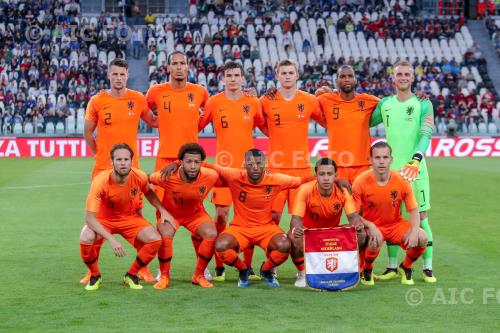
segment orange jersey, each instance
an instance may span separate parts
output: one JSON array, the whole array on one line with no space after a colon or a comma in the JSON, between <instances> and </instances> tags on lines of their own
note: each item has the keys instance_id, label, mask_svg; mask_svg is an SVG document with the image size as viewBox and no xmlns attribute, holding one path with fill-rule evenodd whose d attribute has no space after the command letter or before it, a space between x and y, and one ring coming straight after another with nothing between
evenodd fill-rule
<instances>
[{"instance_id":1,"label":"orange jersey","mask_svg":"<svg viewBox=\"0 0 500 333\"><path fill-rule=\"evenodd\" d=\"M260 98L263 113L267 120L267 124L269 131L269 142L268 159L269 167L274 168L306 168L310 167L309 160L309 149L308 136L309 122L311 117L316 120L322 119L322 115L318 99L310 94L299 90L290 101L285 100L278 90L275 99L270 99L264 96Z\"/></svg>"},{"instance_id":2,"label":"orange jersey","mask_svg":"<svg viewBox=\"0 0 500 333\"><path fill-rule=\"evenodd\" d=\"M375 223L378 227L391 225L395 223L399 223L402 218L400 207L404 200L407 212L418 207L411 185L399 175L397 171L391 170L391 175L388 183L384 186L379 185L376 180L372 170L368 170L357 177L353 185L353 195L357 209L365 219Z\"/></svg>"},{"instance_id":3,"label":"orange jersey","mask_svg":"<svg viewBox=\"0 0 500 333\"><path fill-rule=\"evenodd\" d=\"M138 210L142 209L142 199L141 193L147 193L150 189L147 175L142 171L133 167L125 184L119 184L113 179L112 175L114 171L113 169L106 170L98 174L91 183L90 191L87 197L86 206L86 211L98 213L95 217L112 221L116 221L139 216Z\"/></svg>"},{"instance_id":4,"label":"orange jersey","mask_svg":"<svg viewBox=\"0 0 500 333\"><path fill-rule=\"evenodd\" d=\"M230 225L234 226L255 227L271 224L275 224L272 220L272 204L277 195L283 190L298 187L303 183L314 178L313 176L304 178L289 176L277 173L272 173L266 170L263 178L261 182L257 184L251 183L248 179L246 170L222 167L214 164L213 167L227 184L230 190L234 205L234 218Z\"/></svg>"},{"instance_id":5,"label":"orange jersey","mask_svg":"<svg viewBox=\"0 0 500 333\"><path fill-rule=\"evenodd\" d=\"M162 180L160 172L156 172L150 175L150 182L163 188L165 192L163 197L162 204L175 219L187 219L185 218L196 216L205 211L203 202L214 185L219 185L219 177L216 171L202 167L197 179L191 183L186 182L181 179L180 172L175 173L167 180Z\"/></svg>"},{"instance_id":6,"label":"orange jersey","mask_svg":"<svg viewBox=\"0 0 500 333\"><path fill-rule=\"evenodd\" d=\"M96 139L97 147L94 166L95 169L108 169L112 167L110 160L110 151L113 146L118 143L126 143L131 147L134 152L134 167L138 167L138 154L137 145L138 127L141 116L145 114L149 111L145 97L141 93L127 88L125 93L122 97L118 98L113 97L103 90L91 98L87 106L85 119L93 122L97 124L97 135Z\"/></svg>"},{"instance_id":7,"label":"orange jersey","mask_svg":"<svg viewBox=\"0 0 500 333\"><path fill-rule=\"evenodd\" d=\"M336 227L340 222L343 208L347 216L356 212L356 208L353 200L348 192L335 186L329 197L323 197L319 191L317 181L315 180L301 186L298 190L292 214L303 218L303 226L307 228L315 228Z\"/></svg>"},{"instance_id":8,"label":"orange jersey","mask_svg":"<svg viewBox=\"0 0 500 333\"><path fill-rule=\"evenodd\" d=\"M377 105L379 99L373 95L365 94L356 94L354 99L348 101L344 100L338 92L320 95L319 100L323 113L325 116L327 125L329 148L329 157L336 161L337 165L346 167L357 166L370 165L369 153L371 143L370 130L370 118Z\"/></svg>"},{"instance_id":9,"label":"orange jersey","mask_svg":"<svg viewBox=\"0 0 500 333\"><path fill-rule=\"evenodd\" d=\"M259 100L255 97L250 97L244 96L237 100L231 100L226 97L223 92L213 96L208 99L203 112L200 118L198 129L201 130L211 121L217 137L217 150L216 163L224 166L242 168L244 159L245 152L254 147L253 136L253 128L257 126L263 125L264 121Z\"/></svg>"},{"instance_id":10,"label":"orange jersey","mask_svg":"<svg viewBox=\"0 0 500 333\"><path fill-rule=\"evenodd\" d=\"M208 96L208 91L200 85L187 83L184 89L175 89L168 83L161 83L153 86L149 89L146 95L148 106L152 109L156 108L158 119L159 141L159 146L158 157L175 158L181 146L188 142L198 142L198 128L199 112L200 108L204 106Z\"/></svg>"}]
</instances>

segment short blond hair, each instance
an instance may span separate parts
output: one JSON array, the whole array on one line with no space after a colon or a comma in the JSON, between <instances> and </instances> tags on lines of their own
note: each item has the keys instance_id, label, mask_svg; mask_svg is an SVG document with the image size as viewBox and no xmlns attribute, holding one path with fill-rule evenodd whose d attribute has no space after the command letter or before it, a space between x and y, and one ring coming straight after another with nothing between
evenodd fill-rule
<instances>
[{"instance_id":1,"label":"short blond hair","mask_svg":"<svg viewBox=\"0 0 500 333\"><path fill-rule=\"evenodd\" d=\"M398 67L402 66L406 67L410 67L412 70L413 73L414 71L413 65L408 61L406 60L400 60L396 62L393 67L394 69L394 70Z\"/></svg>"},{"instance_id":2,"label":"short blond hair","mask_svg":"<svg viewBox=\"0 0 500 333\"><path fill-rule=\"evenodd\" d=\"M285 59L280 61L276 64L275 69L276 73L278 73L280 67L287 66L294 66L297 72L299 72L299 70L298 66L293 60L289 59Z\"/></svg>"}]
</instances>

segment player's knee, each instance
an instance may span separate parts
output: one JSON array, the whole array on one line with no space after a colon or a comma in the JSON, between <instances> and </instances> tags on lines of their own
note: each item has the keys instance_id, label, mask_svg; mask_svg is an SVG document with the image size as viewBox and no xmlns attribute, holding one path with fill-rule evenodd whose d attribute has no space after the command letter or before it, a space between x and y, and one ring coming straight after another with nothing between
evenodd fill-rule
<instances>
[{"instance_id":1,"label":"player's knee","mask_svg":"<svg viewBox=\"0 0 500 333\"><path fill-rule=\"evenodd\" d=\"M426 246L428 242L428 237L423 229L420 229L419 232L419 241L418 239L419 246Z\"/></svg>"},{"instance_id":2,"label":"player's knee","mask_svg":"<svg viewBox=\"0 0 500 333\"><path fill-rule=\"evenodd\" d=\"M80 242L86 244L92 244L96 242L97 238L97 234L92 230L85 225L82 229L80 236Z\"/></svg>"},{"instance_id":3,"label":"player's knee","mask_svg":"<svg viewBox=\"0 0 500 333\"><path fill-rule=\"evenodd\" d=\"M204 232L203 238L210 238L215 239L217 236L217 230L214 225L213 227L209 228L207 228Z\"/></svg>"},{"instance_id":4,"label":"player's knee","mask_svg":"<svg viewBox=\"0 0 500 333\"><path fill-rule=\"evenodd\" d=\"M274 240L273 245L273 250L277 250L280 252L285 253L289 253L291 248L291 243L287 236L285 234L281 234L273 239Z\"/></svg>"},{"instance_id":5,"label":"player's knee","mask_svg":"<svg viewBox=\"0 0 500 333\"><path fill-rule=\"evenodd\" d=\"M419 216L421 221L427 218L427 212L425 211L421 212L419 212Z\"/></svg>"},{"instance_id":6,"label":"player's knee","mask_svg":"<svg viewBox=\"0 0 500 333\"><path fill-rule=\"evenodd\" d=\"M173 237L175 234L176 230L169 224L165 223L162 223L158 225L157 230L161 237Z\"/></svg>"},{"instance_id":7,"label":"player's knee","mask_svg":"<svg viewBox=\"0 0 500 333\"><path fill-rule=\"evenodd\" d=\"M215 248L216 252L223 252L230 248L230 244L231 245L228 239L227 238L222 236L217 239L215 243Z\"/></svg>"}]
</instances>

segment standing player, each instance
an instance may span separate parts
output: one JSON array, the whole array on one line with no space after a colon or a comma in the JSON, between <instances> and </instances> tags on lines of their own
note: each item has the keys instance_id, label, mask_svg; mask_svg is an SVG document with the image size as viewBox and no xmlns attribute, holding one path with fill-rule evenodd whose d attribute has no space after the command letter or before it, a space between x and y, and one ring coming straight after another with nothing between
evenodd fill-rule
<instances>
[{"instance_id":1,"label":"standing player","mask_svg":"<svg viewBox=\"0 0 500 333\"><path fill-rule=\"evenodd\" d=\"M318 99L312 95L297 89L297 81L299 77L297 64L290 60L281 60L276 67L276 72L280 85L273 97L265 96L261 97L262 108L269 134L268 164L271 171L299 177L312 175L311 167L309 161L309 149L308 136L309 122L311 118L324 125L325 125ZM288 201L288 210L290 214L296 193L296 189L283 191L276 199L273 205L273 220L279 225L284 204Z\"/></svg>"},{"instance_id":2,"label":"standing player","mask_svg":"<svg viewBox=\"0 0 500 333\"><path fill-rule=\"evenodd\" d=\"M253 147L253 129L257 126L262 128L264 121L259 100L255 97L246 96L243 92L242 87L244 80L244 71L242 65L237 62L229 61L221 68L225 91L211 97L207 101L199 121L198 129L201 131L211 121L216 134L217 141L216 164L227 167L242 168L245 152ZM214 187L212 195L212 202L215 206L217 233L221 233L225 230L232 200L228 187ZM225 275L223 262L216 255L215 281L224 281ZM250 276L256 276L252 271Z\"/></svg>"},{"instance_id":3,"label":"standing player","mask_svg":"<svg viewBox=\"0 0 500 333\"><path fill-rule=\"evenodd\" d=\"M162 224L172 223L172 218L163 207L149 186L147 174L138 169L132 168L134 152L127 144L116 144L110 151L113 169L104 171L97 175L92 182L86 205L86 223L87 227L82 230L80 237L80 250L82 259L91 272L91 276L85 290L97 290L102 281L98 265L98 254L95 248L94 243L107 239L116 256L122 257L126 254L122 246L112 234L119 234L123 237L138 250L137 256L124 278L123 283L132 289L142 289L137 273L155 257L161 244L160 236L149 222L145 220L140 212L142 208L142 202L140 192L144 194L148 201L160 212Z\"/></svg>"},{"instance_id":4,"label":"standing player","mask_svg":"<svg viewBox=\"0 0 500 333\"><path fill-rule=\"evenodd\" d=\"M159 147L155 169L157 171L177 160L177 155L182 145L189 142L198 142L198 125L200 110L205 104L208 98L208 91L200 85L187 82L188 74L188 64L186 55L180 51L174 51L167 57L167 69L169 73L169 81L165 83L161 83L150 87L146 95L148 106L152 109L156 109L158 120L159 142ZM155 190L160 200L163 198L163 192L161 188L155 186Z\"/></svg>"},{"instance_id":5,"label":"standing player","mask_svg":"<svg viewBox=\"0 0 500 333\"><path fill-rule=\"evenodd\" d=\"M159 222L158 229L162 238L162 243L158 254L161 276L158 282L154 285L154 289L164 289L170 286L170 267L173 251L172 243L177 227L182 226L202 239L197 254L197 263L191 282L203 288L210 288L214 286L204 277L204 272L214 253L214 244L218 233L215 225L203 206L203 201L215 184L220 185L218 173L213 170L200 167L206 156L202 147L196 143L187 143L181 147L178 155L181 165L179 172L167 179L163 178L160 172L156 172L150 175L150 182L163 188L165 194L162 201L163 206L167 208L174 218L175 226Z\"/></svg>"},{"instance_id":6,"label":"standing player","mask_svg":"<svg viewBox=\"0 0 500 333\"><path fill-rule=\"evenodd\" d=\"M128 65L125 60L117 58L110 62L108 70L108 78L110 82L110 89L101 91L90 99L86 110L84 128L84 136L86 143L90 150L95 156L94 166L92 172L92 180L102 171L112 168L109 158L109 152L114 145L122 142L128 144L134 152L133 166L138 169L137 137L139 122L141 118L151 127L157 127L156 116L148 109L145 97L139 92L126 88L128 76ZM147 267L139 274L147 282L155 281ZM90 270L79 283L87 284L90 278ZM94 245L98 256L103 242L98 242ZM98 134L96 139L94 133L96 129Z\"/></svg>"},{"instance_id":7,"label":"standing player","mask_svg":"<svg viewBox=\"0 0 500 333\"><path fill-rule=\"evenodd\" d=\"M356 86L357 82L354 70L350 65L343 65L337 70L336 85L340 91L331 92L320 95L319 99L326 122L326 126L328 133L328 157L338 162L337 177L348 180L352 184L357 175L369 169L370 163L369 153L371 144L370 129L370 118L377 105L379 99L373 95L356 93Z\"/></svg>"},{"instance_id":8,"label":"standing player","mask_svg":"<svg viewBox=\"0 0 500 333\"><path fill-rule=\"evenodd\" d=\"M419 204L418 209L420 213L420 225L426 233L429 240L423 257L424 261L423 274L424 281L430 283L436 282L432 269L432 259L433 241L432 232L428 220L427 212L430 208L430 189L428 172L424 155L429 145L434 125L433 106L429 100L420 100L412 93L411 88L415 78L412 65L406 61L401 61L395 64L392 78L396 88L396 94L382 99L379 103L371 118L371 127L383 122L385 128L387 141L393 149L394 162L392 168L401 172L402 177L412 182L413 190ZM389 259L388 268L380 278L382 281L397 277L397 257L400 247L388 243Z\"/></svg>"},{"instance_id":9,"label":"standing player","mask_svg":"<svg viewBox=\"0 0 500 333\"><path fill-rule=\"evenodd\" d=\"M198 126L200 110L205 104L208 98L208 92L203 86L187 82L189 67L187 57L182 51L174 51L168 55L167 62L167 68L169 75L169 81L165 83L157 84L149 88L146 97L148 105L151 109L156 109L158 119L159 141L159 148L157 156L155 170L158 171L175 161L178 153L182 145L189 142L198 142ZM201 241L198 237L192 235L193 246L196 253ZM155 192L161 201L163 197L163 190L160 186L155 186Z\"/></svg>"},{"instance_id":10,"label":"standing player","mask_svg":"<svg viewBox=\"0 0 500 333\"><path fill-rule=\"evenodd\" d=\"M386 142L380 141L372 146L370 154L373 167L356 178L353 187L353 195L357 207L364 219L372 222L381 233L383 238L388 242L403 247L406 251L406 255L398 270L402 276L401 284L414 285L411 266L424 253L427 242L427 237L425 231L419 227L420 222L417 203L411 185L406 181L395 171L390 169L392 161L392 153L391 148ZM380 251L381 247L367 247L365 251L363 276L362 283L366 285L375 285L372 276L373 263ZM410 223L402 217L400 208L403 201L409 214Z\"/></svg>"},{"instance_id":11,"label":"standing player","mask_svg":"<svg viewBox=\"0 0 500 333\"><path fill-rule=\"evenodd\" d=\"M288 236L291 242L291 258L297 269L297 279L295 283L295 287L306 287L304 267L304 247L303 242L304 228L333 228L339 225L343 208L350 224L356 226L358 233L358 242L361 248L366 242L366 234L364 230L364 223L358 214L353 200L350 194L344 189L342 189L335 184L336 170L336 165L334 161L328 158L320 158L315 165L316 180L302 185L298 190L293 210ZM369 235L371 243L380 244L382 243L378 236L379 235L374 228L373 224L367 224L367 234Z\"/></svg>"},{"instance_id":12,"label":"standing player","mask_svg":"<svg viewBox=\"0 0 500 333\"><path fill-rule=\"evenodd\" d=\"M225 264L236 267L240 271L238 287L247 287L249 283L249 266L238 257L238 252L250 246L258 245L265 251L267 259L260 268L260 275L270 287L279 287L279 283L270 271L275 267L285 262L289 255L290 243L284 231L272 221L272 204L276 197L281 191L292 188L296 188L303 183L314 179L314 177L293 177L276 173L272 173L265 170L265 157L261 150L251 149L245 155L245 170L230 168L225 168L217 165L213 166L223 180L227 183L233 199L235 216L229 227L216 240L216 251Z\"/></svg>"}]
</instances>

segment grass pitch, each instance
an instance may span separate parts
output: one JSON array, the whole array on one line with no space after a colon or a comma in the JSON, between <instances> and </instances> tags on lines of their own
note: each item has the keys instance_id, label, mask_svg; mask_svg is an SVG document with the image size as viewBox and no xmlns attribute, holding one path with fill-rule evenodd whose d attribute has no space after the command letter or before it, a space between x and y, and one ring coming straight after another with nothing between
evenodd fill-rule
<instances>
[{"instance_id":1,"label":"grass pitch","mask_svg":"<svg viewBox=\"0 0 500 333\"><path fill-rule=\"evenodd\" d=\"M114 257L107 243L103 246L100 263L104 284L97 292L86 292L78 282L86 270L79 256L79 233L84 221L84 210L92 163L91 159L0 159L0 261L2 269L0 284L0 332L280 332L425 331L500 331L500 297L498 237L500 233L499 216L500 159L487 158L469 159L440 158L428 160L431 179L432 208L429 219L434 235L434 270L439 282L434 285L424 284L421 279L421 261L415 264L415 287L401 286L398 280L377 283L374 288L359 287L349 292L318 292L294 287L295 270L290 260L279 268L281 288L271 290L262 282L256 282L243 291L236 287L237 272L227 269L226 282L216 283L214 289L204 290L189 283L195 261L189 235L182 227L175 237L171 288L158 292L148 285L141 291L127 290L120 283L136 252L127 244L128 256L120 259ZM375 272L380 273L386 267L385 249L376 263ZM142 168L149 173L153 170L154 160L142 160ZM264 257L261 250L257 249L253 264L258 268ZM285 214L281 226L287 230L290 216ZM153 222L153 210L148 206L145 216ZM207 209L213 215L213 206L207 202ZM151 266L154 273L158 266L155 261Z\"/></svg>"}]
</instances>

